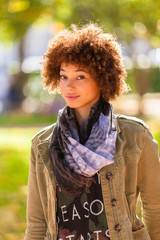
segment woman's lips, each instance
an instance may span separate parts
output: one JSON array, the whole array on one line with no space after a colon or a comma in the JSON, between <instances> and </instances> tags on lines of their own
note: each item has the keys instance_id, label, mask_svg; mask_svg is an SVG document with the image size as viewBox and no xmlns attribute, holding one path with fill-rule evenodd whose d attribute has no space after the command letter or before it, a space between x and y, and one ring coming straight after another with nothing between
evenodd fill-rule
<instances>
[{"instance_id":1,"label":"woman's lips","mask_svg":"<svg viewBox=\"0 0 160 240\"><path fill-rule=\"evenodd\" d=\"M74 100L78 98L80 96L78 95L68 95L65 97L69 100Z\"/></svg>"}]
</instances>

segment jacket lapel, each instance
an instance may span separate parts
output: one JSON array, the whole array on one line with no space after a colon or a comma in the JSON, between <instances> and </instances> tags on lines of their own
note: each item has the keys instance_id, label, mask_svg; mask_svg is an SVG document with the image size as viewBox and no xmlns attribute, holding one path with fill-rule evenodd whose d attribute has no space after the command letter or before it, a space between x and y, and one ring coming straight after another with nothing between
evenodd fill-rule
<instances>
[{"instance_id":1,"label":"jacket lapel","mask_svg":"<svg viewBox=\"0 0 160 240\"><path fill-rule=\"evenodd\" d=\"M52 170L52 166L49 155L49 142L50 144L49 140L47 140L37 145L37 148L43 162L46 167L47 167L48 171L51 171Z\"/></svg>"}]
</instances>

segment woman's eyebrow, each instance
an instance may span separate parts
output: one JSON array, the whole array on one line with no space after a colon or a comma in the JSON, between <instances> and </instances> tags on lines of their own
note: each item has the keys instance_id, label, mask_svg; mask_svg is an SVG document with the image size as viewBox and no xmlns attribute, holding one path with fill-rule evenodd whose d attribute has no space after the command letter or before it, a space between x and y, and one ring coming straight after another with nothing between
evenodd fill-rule
<instances>
[{"instance_id":1,"label":"woman's eyebrow","mask_svg":"<svg viewBox=\"0 0 160 240\"><path fill-rule=\"evenodd\" d=\"M82 72L89 73L83 69L78 69L74 71L77 72Z\"/></svg>"}]
</instances>

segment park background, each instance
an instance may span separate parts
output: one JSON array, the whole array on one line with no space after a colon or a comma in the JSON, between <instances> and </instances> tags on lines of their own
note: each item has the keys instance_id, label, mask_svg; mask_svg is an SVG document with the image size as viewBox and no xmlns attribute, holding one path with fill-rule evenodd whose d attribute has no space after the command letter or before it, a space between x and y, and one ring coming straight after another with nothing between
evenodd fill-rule
<instances>
[{"instance_id":1,"label":"park background","mask_svg":"<svg viewBox=\"0 0 160 240\"><path fill-rule=\"evenodd\" d=\"M23 239L26 225L26 209L27 187L31 139L34 134L45 126L55 122L58 109L63 107L64 103L60 96L56 95L50 95L42 89L41 76L40 74L42 57L46 50L49 40L53 38L55 34L74 23L81 25L93 21L102 26L105 31L113 34L122 46L124 62L127 70L127 82L130 86L131 90L127 95L120 97L113 103L116 113L121 113L129 115L133 115L142 119L147 123L156 139L160 143L160 4L159 0L66 0L1 0L0 17L0 27L1 31L0 38L0 217L0 240L18 240ZM138 207L137 211L140 217L142 216Z\"/></svg>"}]
</instances>

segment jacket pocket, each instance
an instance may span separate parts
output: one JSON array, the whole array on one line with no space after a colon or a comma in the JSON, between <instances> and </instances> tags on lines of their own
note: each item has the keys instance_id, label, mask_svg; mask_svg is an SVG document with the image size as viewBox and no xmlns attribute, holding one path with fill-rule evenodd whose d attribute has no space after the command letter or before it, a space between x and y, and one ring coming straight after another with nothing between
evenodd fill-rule
<instances>
[{"instance_id":1,"label":"jacket pocket","mask_svg":"<svg viewBox=\"0 0 160 240\"><path fill-rule=\"evenodd\" d=\"M134 232L133 233L133 239L136 240L151 240L151 239L147 230L145 226L144 227Z\"/></svg>"}]
</instances>

